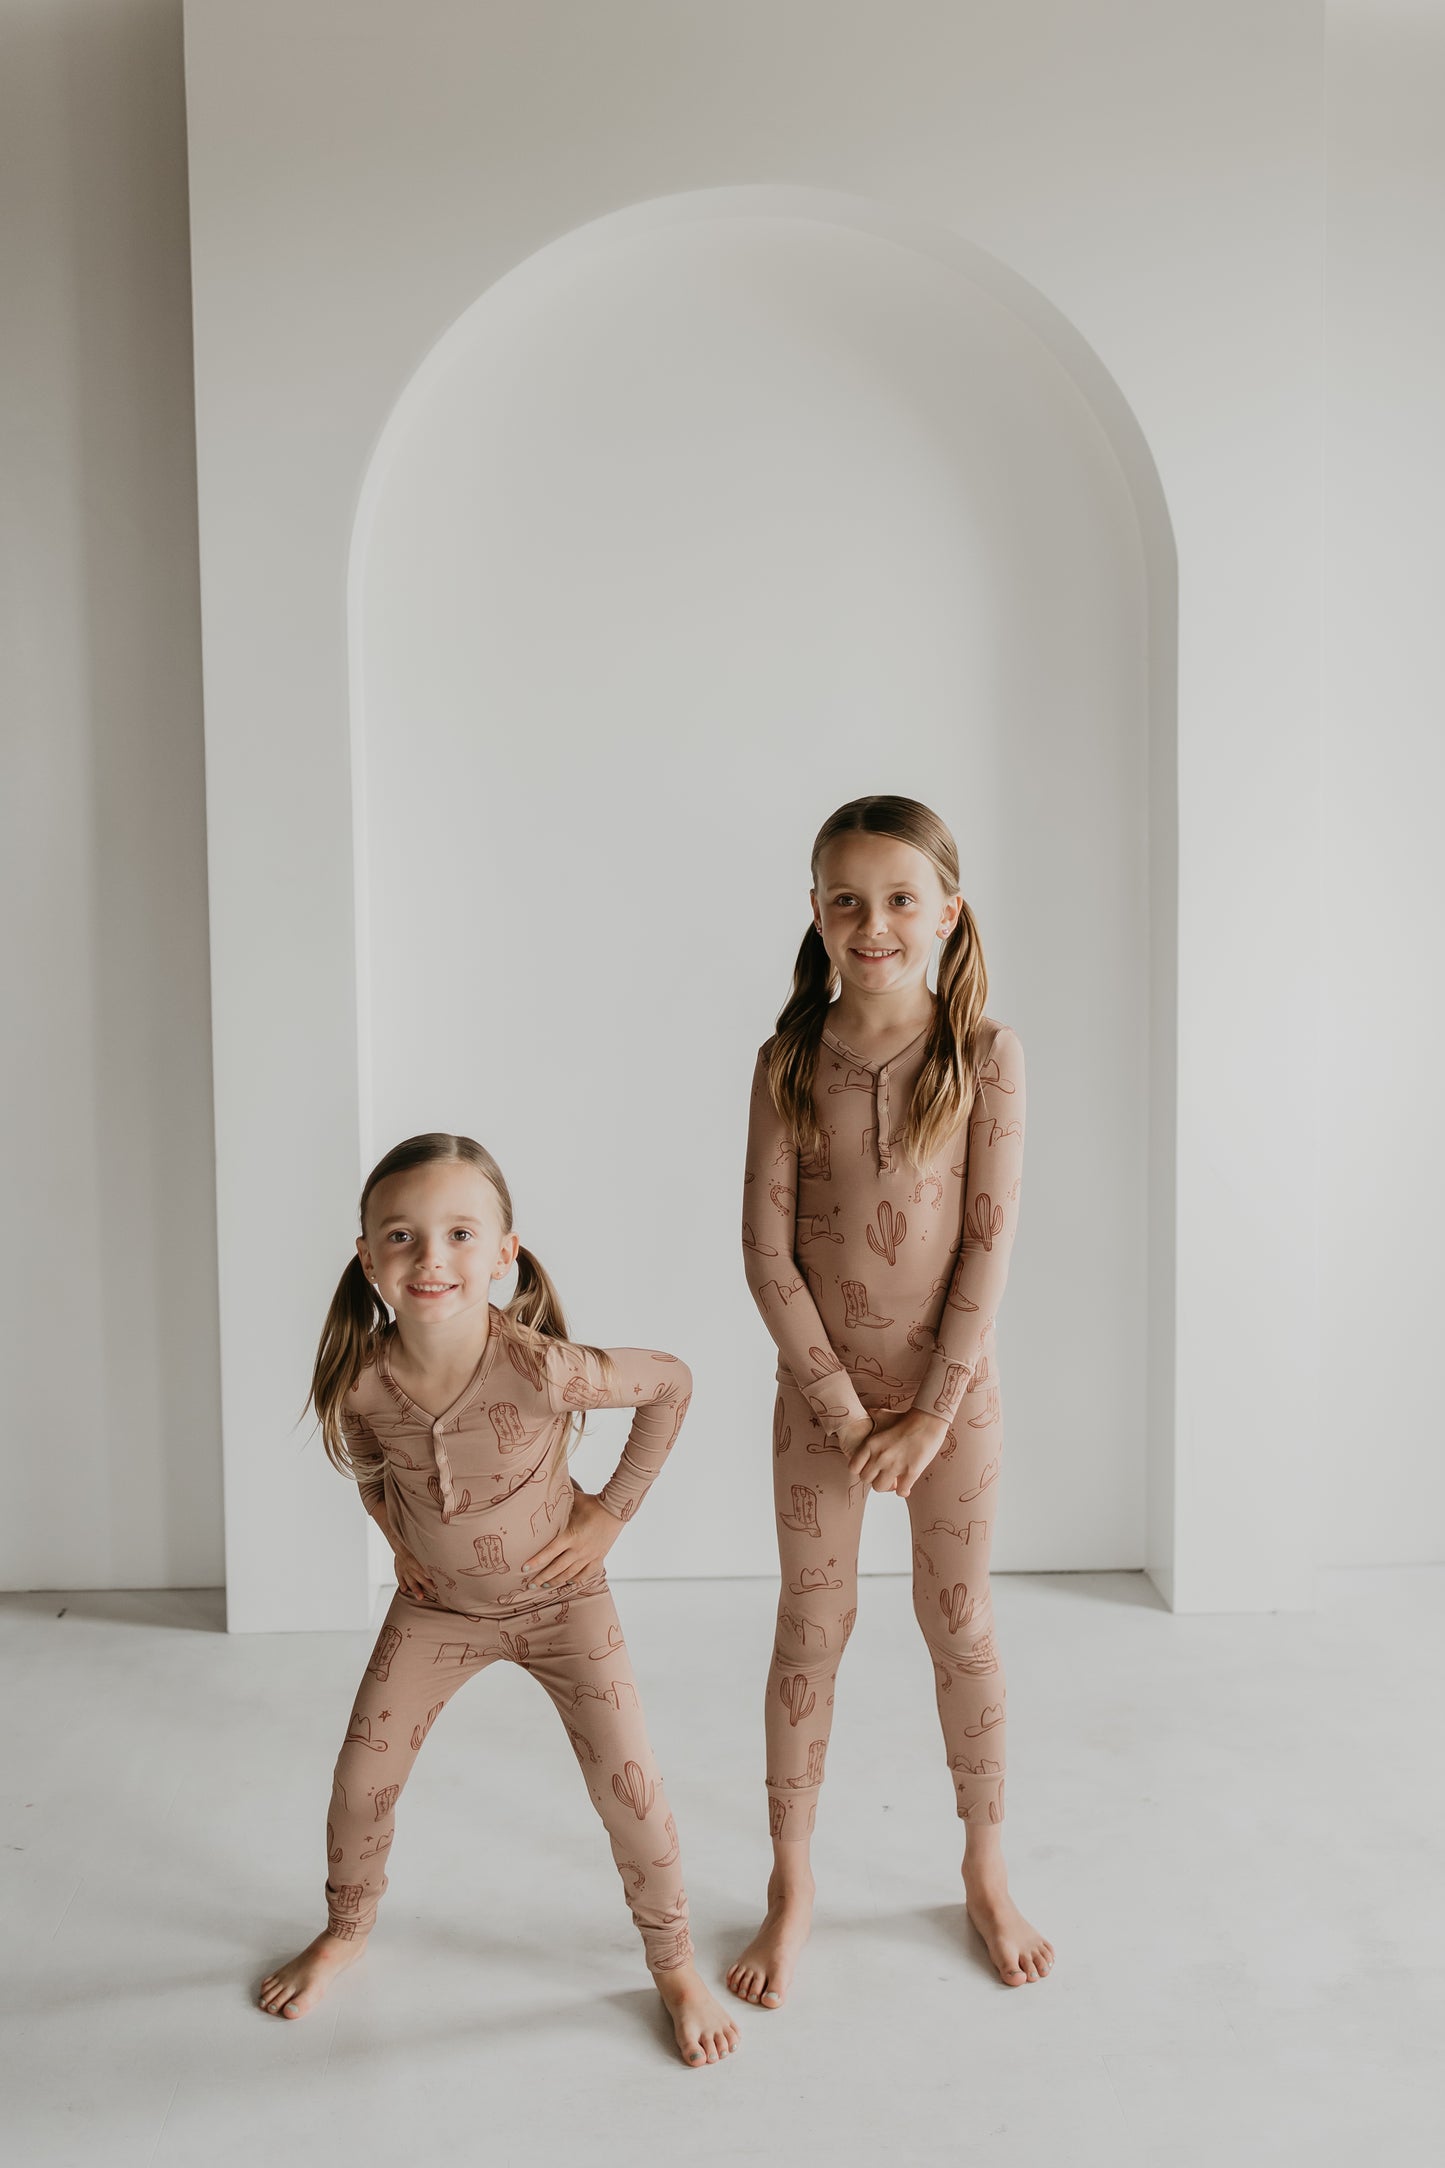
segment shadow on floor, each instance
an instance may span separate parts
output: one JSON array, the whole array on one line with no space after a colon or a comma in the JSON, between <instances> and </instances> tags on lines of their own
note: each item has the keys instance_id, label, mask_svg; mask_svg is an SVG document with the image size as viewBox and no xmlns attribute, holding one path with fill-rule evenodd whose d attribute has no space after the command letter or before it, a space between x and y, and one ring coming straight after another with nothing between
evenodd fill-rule
<instances>
[{"instance_id":1,"label":"shadow on floor","mask_svg":"<svg viewBox=\"0 0 1445 2168\"><path fill-rule=\"evenodd\" d=\"M227 1626L224 1588L199 1589L81 1590L8 1592L0 1596L0 1615L79 1619L110 1624L224 1634Z\"/></svg>"}]
</instances>

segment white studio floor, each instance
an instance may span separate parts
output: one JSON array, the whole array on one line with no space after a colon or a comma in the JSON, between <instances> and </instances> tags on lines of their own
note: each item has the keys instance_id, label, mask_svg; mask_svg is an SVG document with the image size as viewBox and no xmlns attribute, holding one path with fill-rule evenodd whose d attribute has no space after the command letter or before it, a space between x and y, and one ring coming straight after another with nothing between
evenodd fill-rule
<instances>
[{"instance_id":1,"label":"white studio floor","mask_svg":"<svg viewBox=\"0 0 1445 2168\"><path fill-rule=\"evenodd\" d=\"M728 2064L693 2072L674 2057L602 1832L546 1697L507 1665L469 1683L435 1730L401 1805L388 1894L367 1957L305 2021L267 2018L251 2000L261 1976L318 1930L329 1775L370 1634L226 1637L218 1591L0 1597L9 1711L5 1726L3 2157L15 2167L218 2168L442 2158L498 2168L588 2163L1005 2163L1011 2168L1256 2168L1438 2158L1445 1951L1440 1842L1445 1568L1335 1572L1317 1614L1172 1618L1139 1574L1004 1576L994 1584L1010 1697L1009 1853L1016 1893L1059 1952L1052 1978L1011 1991L998 1984L957 1903L960 1843L923 1650L903 1579L867 1579L844 1671L817 1842L819 1922L790 2004L776 2014L741 2008L744 2047ZM699 1955L715 1981L758 1916L768 1857L759 1723L774 1588L751 1580L617 1584L660 1762L680 1824Z\"/></svg>"}]
</instances>

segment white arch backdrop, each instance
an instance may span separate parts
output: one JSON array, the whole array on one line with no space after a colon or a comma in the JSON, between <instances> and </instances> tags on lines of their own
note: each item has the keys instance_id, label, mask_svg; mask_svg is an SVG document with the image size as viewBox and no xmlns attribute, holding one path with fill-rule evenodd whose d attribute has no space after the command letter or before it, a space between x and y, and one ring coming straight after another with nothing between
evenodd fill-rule
<instances>
[{"instance_id":1,"label":"white arch backdrop","mask_svg":"<svg viewBox=\"0 0 1445 2168\"><path fill-rule=\"evenodd\" d=\"M912 790L951 814L992 966L991 1010L1018 1024L1031 1057L1029 1208L1002 1333L1010 1463L999 1569L1143 1564L1147 1490L1167 1539L1169 1423L1146 1426L1148 1372L1169 1376L1168 1313L1148 1317L1148 1202L1151 860L1171 887L1173 807L1149 802L1150 738L1173 737L1172 684L1146 682L1151 608L1172 650L1173 556L1153 467L1118 400L1098 414L1073 373L1079 342L1058 324L1046 345L998 265L858 204L758 189L639 205L563 238L492 286L435 346L390 415L360 498L350 578L363 1163L418 1127L478 1130L505 1159L531 1243L548 1259L585 1337L659 1342L686 1352L698 1379L687 1445L630 1535L623 1573L768 1572L774 1559L766 1475L772 1353L740 1282L736 1233L741 1134L752 1049L770 1027L803 921L807 839L830 804L867 787ZM880 1500L865 1527L864 1567L907 1568L907 1517ZM617 1417L599 1419L598 1468L622 1433ZM439 903L418 940L418 874Z\"/></svg>"}]
</instances>

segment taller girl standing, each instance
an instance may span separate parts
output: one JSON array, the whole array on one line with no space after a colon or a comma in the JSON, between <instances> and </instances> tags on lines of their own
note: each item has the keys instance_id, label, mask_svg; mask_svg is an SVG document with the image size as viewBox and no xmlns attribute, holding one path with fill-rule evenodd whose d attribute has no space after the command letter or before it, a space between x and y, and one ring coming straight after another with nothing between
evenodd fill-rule
<instances>
[{"instance_id":1,"label":"taller girl standing","mask_svg":"<svg viewBox=\"0 0 1445 2168\"><path fill-rule=\"evenodd\" d=\"M846 803L825 822L812 849L812 916L776 1032L760 1049L753 1084L744 1192L743 1248L750 1289L779 1351L773 1461L782 1583L766 1704L767 1784L774 1858L765 1923L727 1975L734 1993L770 2008L781 2004L810 1925L814 1887L809 1857L840 1658L855 1622L859 1532L868 1491L891 1491L907 1500L914 1533L914 1608L933 1657L939 1713L965 1837L966 1909L1006 1985L1038 1980L1052 1967L1053 1949L1010 1900L1002 1853L1005 1687L993 1629L988 1567L1002 1438L994 1328L1019 1211L1025 1099L1022 1047L1012 1028L983 1014L987 980L977 928L960 892L956 843L930 808L904 797L873 796ZM935 998L926 978L935 939L942 939Z\"/></svg>"}]
</instances>

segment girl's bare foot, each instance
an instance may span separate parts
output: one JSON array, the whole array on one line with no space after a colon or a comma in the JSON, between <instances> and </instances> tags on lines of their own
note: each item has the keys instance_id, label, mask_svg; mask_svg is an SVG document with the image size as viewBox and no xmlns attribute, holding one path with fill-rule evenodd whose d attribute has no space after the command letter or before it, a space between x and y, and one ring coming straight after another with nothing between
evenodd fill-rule
<instances>
[{"instance_id":1,"label":"girl's bare foot","mask_svg":"<svg viewBox=\"0 0 1445 2168\"><path fill-rule=\"evenodd\" d=\"M977 1857L971 1846L963 1863L967 1915L986 1946L1004 1985L1015 1986L1043 1979L1051 1969L1056 1955L1051 1944L1027 1921L1009 1895L1002 1852L993 1846Z\"/></svg>"},{"instance_id":2,"label":"girl's bare foot","mask_svg":"<svg viewBox=\"0 0 1445 2168\"><path fill-rule=\"evenodd\" d=\"M658 1992L671 2017L679 2052L684 2062L695 2068L718 2062L742 2044L736 2024L727 2015L691 1964L652 1973Z\"/></svg>"},{"instance_id":3,"label":"girl's bare foot","mask_svg":"<svg viewBox=\"0 0 1445 2168\"><path fill-rule=\"evenodd\" d=\"M768 1884L768 1907L765 1919L754 1938L728 1971L726 1984L740 1998L770 2010L782 2006L800 1953L808 1938L812 1920L814 1885L810 1870L800 1874L795 1872L783 1878L775 1871Z\"/></svg>"},{"instance_id":4,"label":"girl's bare foot","mask_svg":"<svg viewBox=\"0 0 1445 2168\"><path fill-rule=\"evenodd\" d=\"M365 1946L364 1938L343 1941L324 1930L300 1953L262 1982L258 2000L264 2010L290 2019L306 2015L321 1998L335 1976L359 1959Z\"/></svg>"}]
</instances>

